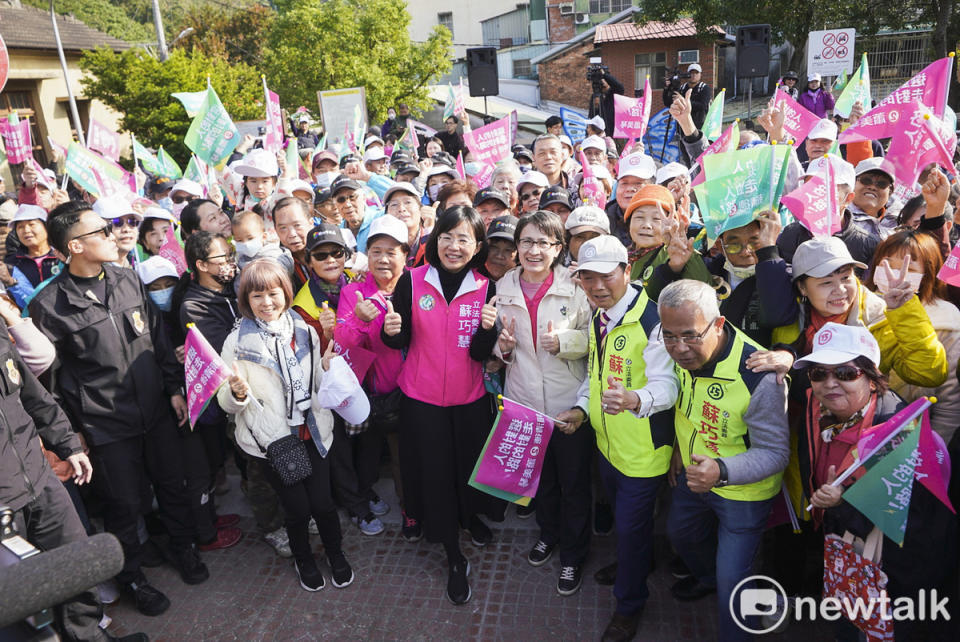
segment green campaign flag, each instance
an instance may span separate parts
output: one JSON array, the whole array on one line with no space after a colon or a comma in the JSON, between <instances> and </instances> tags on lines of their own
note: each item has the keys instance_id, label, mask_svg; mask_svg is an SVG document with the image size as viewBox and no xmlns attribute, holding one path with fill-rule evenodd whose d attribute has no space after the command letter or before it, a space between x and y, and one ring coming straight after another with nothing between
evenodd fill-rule
<instances>
[{"instance_id":1,"label":"green campaign flag","mask_svg":"<svg viewBox=\"0 0 960 642\"><path fill-rule=\"evenodd\" d=\"M722 133L722 126L725 96L725 89L721 89L719 93L715 96L710 105L703 124L702 130L707 139L712 142L719 138Z\"/></svg>"},{"instance_id":2,"label":"green campaign flag","mask_svg":"<svg viewBox=\"0 0 960 642\"><path fill-rule=\"evenodd\" d=\"M849 80L840 96L835 102L834 113L848 119L852 106L858 101L863 105L865 113L871 109L871 92L869 70L866 52L862 56L861 65Z\"/></svg>"},{"instance_id":3,"label":"green campaign flag","mask_svg":"<svg viewBox=\"0 0 960 642\"><path fill-rule=\"evenodd\" d=\"M709 241L714 242L722 232L749 224L760 212L770 209L776 210L777 191L782 189L783 180L780 175L785 172L786 160L790 147L786 145L759 145L746 149L709 155L703 158L705 181L694 188L702 214Z\"/></svg>"},{"instance_id":4,"label":"green campaign flag","mask_svg":"<svg viewBox=\"0 0 960 642\"><path fill-rule=\"evenodd\" d=\"M207 174L205 169L200 166L201 161L199 161L193 154L191 157L183 174L183 178L196 182L202 185L206 184L207 180Z\"/></svg>"},{"instance_id":5,"label":"green campaign flag","mask_svg":"<svg viewBox=\"0 0 960 642\"><path fill-rule=\"evenodd\" d=\"M833 84L833 90L842 92L846 86L848 82L848 75L845 69L841 71L840 76L836 77Z\"/></svg>"},{"instance_id":6,"label":"green campaign flag","mask_svg":"<svg viewBox=\"0 0 960 642\"><path fill-rule=\"evenodd\" d=\"M833 155L840 155L840 149L838 140L834 140L832 144L827 153Z\"/></svg>"},{"instance_id":7,"label":"green campaign flag","mask_svg":"<svg viewBox=\"0 0 960 642\"><path fill-rule=\"evenodd\" d=\"M456 95L452 86L449 82L448 84L448 95L444 106L443 119L445 121L455 115L456 99Z\"/></svg>"},{"instance_id":8,"label":"green campaign flag","mask_svg":"<svg viewBox=\"0 0 960 642\"><path fill-rule=\"evenodd\" d=\"M87 192L100 196L103 189L102 181L109 181L113 184L122 183L126 180L125 173L122 167L106 160L98 154L80 145L75 141L71 141L67 151L65 165L65 172L73 181Z\"/></svg>"},{"instance_id":9,"label":"green campaign flag","mask_svg":"<svg viewBox=\"0 0 960 642\"><path fill-rule=\"evenodd\" d=\"M919 420L915 420L915 426L897 447L870 466L866 473L843 493L842 497L876 525L890 539L902 545L904 538L916 469L922 464L919 446L920 433Z\"/></svg>"},{"instance_id":10,"label":"green campaign flag","mask_svg":"<svg viewBox=\"0 0 960 642\"><path fill-rule=\"evenodd\" d=\"M171 95L182 103L187 113L191 118L196 116L202 108L203 102L206 96L207 91L200 91L196 92L186 92L172 93Z\"/></svg>"},{"instance_id":11,"label":"green campaign flag","mask_svg":"<svg viewBox=\"0 0 960 642\"><path fill-rule=\"evenodd\" d=\"M133 137L132 138L133 151L137 161L139 161L145 171L151 174L160 175L158 159L144 146Z\"/></svg>"},{"instance_id":12,"label":"green campaign flag","mask_svg":"<svg viewBox=\"0 0 960 642\"><path fill-rule=\"evenodd\" d=\"M157 159L157 174L165 178L177 179L182 177L182 171L176 162L164 149L162 145L158 148Z\"/></svg>"},{"instance_id":13,"label":"green campaign flag","mask_svg":"<svg viewBox=\"0 0 960 642\"><path fill-rule=\"evenodd\" d=\"M225 158L229 156L240 141L239 132L212 87L208 87L204 100L185 137L184 141L188 148L202 160L211 165L215 165Z\"/></svg>"}]
</instances>

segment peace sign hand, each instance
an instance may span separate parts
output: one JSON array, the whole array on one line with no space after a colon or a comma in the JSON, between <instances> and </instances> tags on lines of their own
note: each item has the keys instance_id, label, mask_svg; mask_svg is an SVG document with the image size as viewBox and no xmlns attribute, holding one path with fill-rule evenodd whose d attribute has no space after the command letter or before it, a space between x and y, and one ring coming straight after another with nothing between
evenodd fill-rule
<instances>
[{"instance_id":1,"label":"peace sign hand","mask_svg":"<svg viewBox=\"0 0 960 642\"><path fill-rule=\"evenodd\" d=\"M896 309L900 307L915 295L912 284L907 280L911 258L910 254L905 254L902 267L898 275L890 267L887 259L883 260L879 268L884 271L888 284L888 290L882 294L886 304L888 309Z\"/></svg>"},{"instance_id":2,"label":"peace sign hand","mask_svg":"<svg viewBox=\"0 0 960 642\"><path fill-rule=\"evenodd\" d=\"M516 317L511 317L509 324L504 324L504 325L498 338L498 345L502 354L506 354L512 352L516 346L516 340L515 336L516 328Z\"/></svg>"},{"instance_id":3,"label":"peace sign hand","mask_svg":"<svg viewBox=\"0 0 960 642\"><path fill-rule=\"evenodd\" d=\"M669 256L668 264L671 270L677 274L681 273L694 252L694 240L686 238L686 231L677 221L673 221L671 225L670 239L667 247L667 251Z\"/></svg>"}]
</instances>

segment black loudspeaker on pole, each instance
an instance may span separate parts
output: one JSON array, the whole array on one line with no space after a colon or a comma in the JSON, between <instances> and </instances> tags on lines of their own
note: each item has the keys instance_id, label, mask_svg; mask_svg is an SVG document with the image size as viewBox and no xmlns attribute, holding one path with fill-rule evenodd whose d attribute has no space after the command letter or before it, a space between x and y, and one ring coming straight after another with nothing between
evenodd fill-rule
<instances>
[{"instance_id":1,"label":"black loudspeaker on pole","mask_svg":"<svg viewBox=\"0 0 960 642\"><path fill-rule=\"evenodd\" d=\"M469 93L471 97L490 96L495 96L499 94L498 68L497 61L497 50L493 47L483 47L466 49L468 81L469 85Z\"/></svg>"}]
</instances>

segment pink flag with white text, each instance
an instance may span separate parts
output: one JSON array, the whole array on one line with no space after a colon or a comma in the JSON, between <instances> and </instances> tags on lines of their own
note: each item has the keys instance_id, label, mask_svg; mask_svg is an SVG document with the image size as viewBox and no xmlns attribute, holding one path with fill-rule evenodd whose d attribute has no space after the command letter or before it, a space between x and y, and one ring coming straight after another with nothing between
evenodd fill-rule
<instances>
[{"instance_id":1,"label":"pink flag with white text","mask_svg":"<svg viewBox=\"0 0 960 642\"><path fill-rule=\"evenodd\" d=\"M463 133L464 141L473 155L474 162L486 163L492 165L507 157L512 156L510 150L513 143L511 119L509 115L494 122L474 130Z\"/></svg>"},{"instance_id":2,"label":"pink flag with white text","mask_svg":"<svg viewBox=\"0 0 960 642\"><path fill-rule=\"evenodd\" d=\"M821 120L818 116L804 107L784 91L778 88L775 97L774 106L783 112L785 133L792 139L795 148L802 144L811 130Z\"/></svg>"},{"instance_id":3,"label":"pink flag with white text","mask_svg":"<svg viewBox=\"0 0 960 642\"><path fill-rule=\"evenodd\" d=\"M194 324L189 324L184 347L184 363L185 385L190 426L195 427L196 423L219 388L229 378L231 371L219 355Z\"/></svg>"},{"instance_id":4,"label":"pink flag with white text","mask_svg":"<svg viewBox=\"0 0 960 642\"><path fill-rule=\"evenodd\" d=\"M264 78L263 83L265 95L266 113L266 129L263 144L264 149L274 154L278 153L282 148L284 139L281 109L278 95L274 92L268 89Z\"/></svg>"},{"instance_id":5,"label":"pink flag with white text","mask_svg":"<svg viewBox=\"0 0 960 642\"><path fill-rule=\"evenodd\" d=\"M642 138L646 131L649 120L651 108L651 93L649 77L647 77L643 96L639 98L632 98L618 94L614 94L614 129L613 136L617 138Z\"/></svg>"},{"instance_id":6,"label":"pink flag with white text","mask_svg":"<svg viewBox=\"0 0 960 642\"><path fill-rule=\"evenodd\" d=\"M89 121L87 140L87 147L92 150L99 151L105 157L115 162L119 160L120 146L120 140L119 135L95 119L91 117Z\"/></svg>"},{"instance_id":7,"label":"pink flag with white text","mask_svg":"<svg viewBox=\"0 0 960 642\"><path fill-rule=\"evenodd\" d=\"M805 183L780 199L798 221L812 233L814 237L831 236L840 230L841 222L836 210L835 199L831 199L829 194L831 187L824 178L818 175L814 175Z\"/></svg>"},{"instance_id":8,"label":"pink flag with white text","mask_svg":"<svg viewBox=\"0 0 960 642\"><path fill-rule=\"evenodd\" d=\"M6 150L8 162L12 164L22 163L32 156L31 133L29 123L29 119L19 120L15 112L11 112L6 119L0 119L0 130Z\"/></svg>"}]
</instances>

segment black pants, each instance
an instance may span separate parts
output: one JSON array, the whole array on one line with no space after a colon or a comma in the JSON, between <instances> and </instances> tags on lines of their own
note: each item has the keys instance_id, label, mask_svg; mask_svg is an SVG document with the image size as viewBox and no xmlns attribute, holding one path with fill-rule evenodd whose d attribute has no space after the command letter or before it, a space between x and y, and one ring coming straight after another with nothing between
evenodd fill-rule
<instances>
[{"instance_id":1,"label":"black pants","mask_svg":"<svg viewBox=\"0 0 960 642\"><path fill-rule=\"evenodd\" d=\"M185 480L180 438L171 416L165 415L154 428L141 435L112 443L91 447L90 457L93 465L95 483L104 500L104 523L106 530L117 537L123 548L125 560L123 569L117 577L118 582L127 583L140 578L141 546L137 531L137 523L141 513L141 484L145 474L152 484L160 509L160 516L168 533L173 548L185 548L191 545L195 532Z\"/></svg>"},{"instance_id":2,"label":"black pants","mask_svg":"<svg viewBox=\"0 0 960 642\"><path fill-rule=\"evenodd\" d=\"M346 433L344 420L334 412L334 440L327 457L329 463L333 494L338 504L347 510L350 515L362 518L369 513L369 498L362 493L357 471L354 463L353 444Z\"/></svg>"},{"instance_id":3,"label":"black pants","mask_svg":"<svg viewBox=\"0 0 960 642\"><path fill-rule=\"evenodd\" d=\"M571 435L554 430L547 449L536 496L537 505L536 518L541 531L540 539L551 545L559 545L559 555L562 566L580 566L586 558L590 545L591 491L591 466L595 443L594 434L589 425L584 425Z\"/></svg>"},{"instance_id":4,"label":"black pants","mask_svg":"<svg viewBox=\"0 0 960 642\"><path fill-rule=\"evenodd\" d=\"M40 489L37 497L18 512L15 517L19 533L36 547L46 551L78 541L85 540L88 536L73 506L72 500L63 486L52 473L48 473L46 484ZM56 606L54 610L58 630L66 640L102 641L108 638L98 627L103 613L103 607L95 586Z\"/></svg>"},{"instance_id":5,"label":"black pants","mask_svg":"<svg viewBox=\"0 0 960 642\"><path fill-rule=\"evenodd\" d=\"M217 532L215 524L216 516L214 496L215 475L224 462L223 434L225 430L226 416L221 423L206 423L198 422L192 431L187 426L180 429L186 486L196 530L196 538L199 543L208 543L216 538Z\"/></svg>"},{"instance_id":6,"label":"black pants","mask_svg":"<svg viewBox=\"0 0 960 642\"><path fill-rule=\"evenodd\" d=\"M331 493L330 458L321 456L314 444L308 441L305 445L312 467L312 474L301 482L288 486L284 485L277 474L269 464L265 467L265 477L276 492L285 513L285 525L293 555L298 562L314 561L309 539L308 524L311 516L315 519L327 556L340 552L342 539L339 518Z\"/></svg>"},{"instance_id":7,"label":"black pants","mask_svg":"<svg viewBox=\"0 0 960 642\"><path fill-rule=\"evenodd\" d=\"M374 485L378 480L380 475L380 464L388 431L397 429L397 422L385 423L371 419L366 430L349 438L352 443L353 459L357 476L360 494L368 500L372 500L375 496Z\"/></svg>"},{"instance_id":8,"label":"black pants","mask_svg":"<svg viewBox=\"0 0 960 642\"><path fill-rule=\"evenodd\" d=\"M492 425L489 398L485 395L474 402L457 406L441 407L404 397L401 403L400 462L403 481L405 510L408 515L422 522L427 541L448 544L458 541L458 524L467 525L472 515L483 514L490 516L503 515L504 502L470 487L468 481Z\"/></svg>"}]
</instances>

